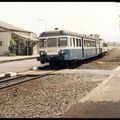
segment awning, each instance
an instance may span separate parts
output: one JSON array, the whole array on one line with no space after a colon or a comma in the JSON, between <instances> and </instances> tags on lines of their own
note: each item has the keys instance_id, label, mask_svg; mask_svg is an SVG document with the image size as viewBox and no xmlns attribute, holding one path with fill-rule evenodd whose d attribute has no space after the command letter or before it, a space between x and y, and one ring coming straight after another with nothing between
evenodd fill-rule
<instances>
[{"instance_id":1,"label":"awning","mask_svg":"<svg viewBox=\"0 0 120 120\"><path fill-rule=\"evenodd\" d=\"M15 34L23 38L28 39L34 41L38 41L40 40L36 38L28 35L24 35L20 33L16 32L12 32Z\"/></svg>"}]
</instances>

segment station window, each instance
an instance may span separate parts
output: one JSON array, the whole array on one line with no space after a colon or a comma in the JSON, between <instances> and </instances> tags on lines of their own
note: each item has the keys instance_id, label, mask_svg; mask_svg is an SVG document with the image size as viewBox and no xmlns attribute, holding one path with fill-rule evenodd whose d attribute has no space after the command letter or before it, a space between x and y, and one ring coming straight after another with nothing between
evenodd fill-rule
<instances>
[{"instance_id":1,"label":"station window","mask_svg":"<svg viewBox=\"0 0 120 120\"><path fill-rule=\"evenodd\" d=\"M0 41L0 46L2 46L2 41Z\"/></svg>"},{"instance_id":2,"label":"station window","mask_svg":"<svg viewBox=\"0 0 120 120\"><path fill-rule=\"evenodd\" d=\"M72 38L70 36L70 45L72 48Z\"/></svg>"}]
</instances>

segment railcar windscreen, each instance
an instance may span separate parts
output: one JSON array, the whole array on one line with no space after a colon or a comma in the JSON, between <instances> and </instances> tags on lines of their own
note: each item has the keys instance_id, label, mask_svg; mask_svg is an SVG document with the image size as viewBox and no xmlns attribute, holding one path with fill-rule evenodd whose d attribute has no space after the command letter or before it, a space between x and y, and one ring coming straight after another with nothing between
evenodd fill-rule
<instances>
[{"instance_id":1,"label":"railcar windscreen","mask_svg":"<svg viewBox=\"0 0 120 120\"><path fill-rule=\"evenodd\" d=\"M47 41L47 47L57 47L57 38L48 38Z\"/></svg>"},{"instance_id":2,"label":"railcar windscreen","mask_svg":"<svg viewBox=\"0 0 120 120\"><path fill-rule=\"evenodd\" d=\"M59 37L58 40L58 46L67 46L67 37Z\"/></svg>"}]
</instances>

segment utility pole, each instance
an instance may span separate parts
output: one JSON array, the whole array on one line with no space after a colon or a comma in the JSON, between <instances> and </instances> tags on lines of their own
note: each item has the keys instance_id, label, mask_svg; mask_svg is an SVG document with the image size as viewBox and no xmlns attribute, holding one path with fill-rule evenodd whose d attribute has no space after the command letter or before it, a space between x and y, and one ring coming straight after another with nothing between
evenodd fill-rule
<instances>
[{"instance_id":1,"label":"utility pole","mask_svg":"<svg viewBox=\"0 0 120 120\"><path fill-rule=\"evenodd\" d=\"M118 22L119 25L119 29L120 27L120 15L118 15L119 19L119 24Z\"/></svg>"},{"instance_id":2,"label":"utility pole","mask_svg":"<svg viewBox=\"0 0 120 120\"><path fill-rule=\"evenodd\" d=\"M43 21L45 25L45 33L46 31L46 20L44 19L38 19L38 21Z\"/></svg>"},{"instance_id":3,"label":"utility pole","mask_svg":"<svg viewBox=\"0 0 120 120\"><path fill-rule=\"evenodd\" d=\"M118 15L119 19L119 22L118 25L120 29L120 15ZM117 47L117 42L116 45Z\"/></svg>"}]
</instances>

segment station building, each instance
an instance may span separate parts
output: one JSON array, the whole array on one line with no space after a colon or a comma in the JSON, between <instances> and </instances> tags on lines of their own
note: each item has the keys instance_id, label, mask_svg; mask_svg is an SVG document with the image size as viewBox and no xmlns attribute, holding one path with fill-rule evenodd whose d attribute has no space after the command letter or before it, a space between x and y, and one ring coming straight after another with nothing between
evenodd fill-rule
<instances>
[{"instance_id":1,"label":"station building","mask_svg":"<svg viewBox=\"0 0 120 120\"><path fill-rule=\"evenodd\" d=\"M21 28L16 27L5 22L1 21L0 22L0 56L4 56L6 55L8 56L10 52L9 48L10 42L13 38L15 40L17 44L16 51L16 55L29 55L33 55L38 54L39 48L39 39L38 41L37 34L36 36L33 32L25 30ZM32 53L30 54L29 51L29 47L30 43L33 44L32 47Z\"/></svg>"}]
</instances>

